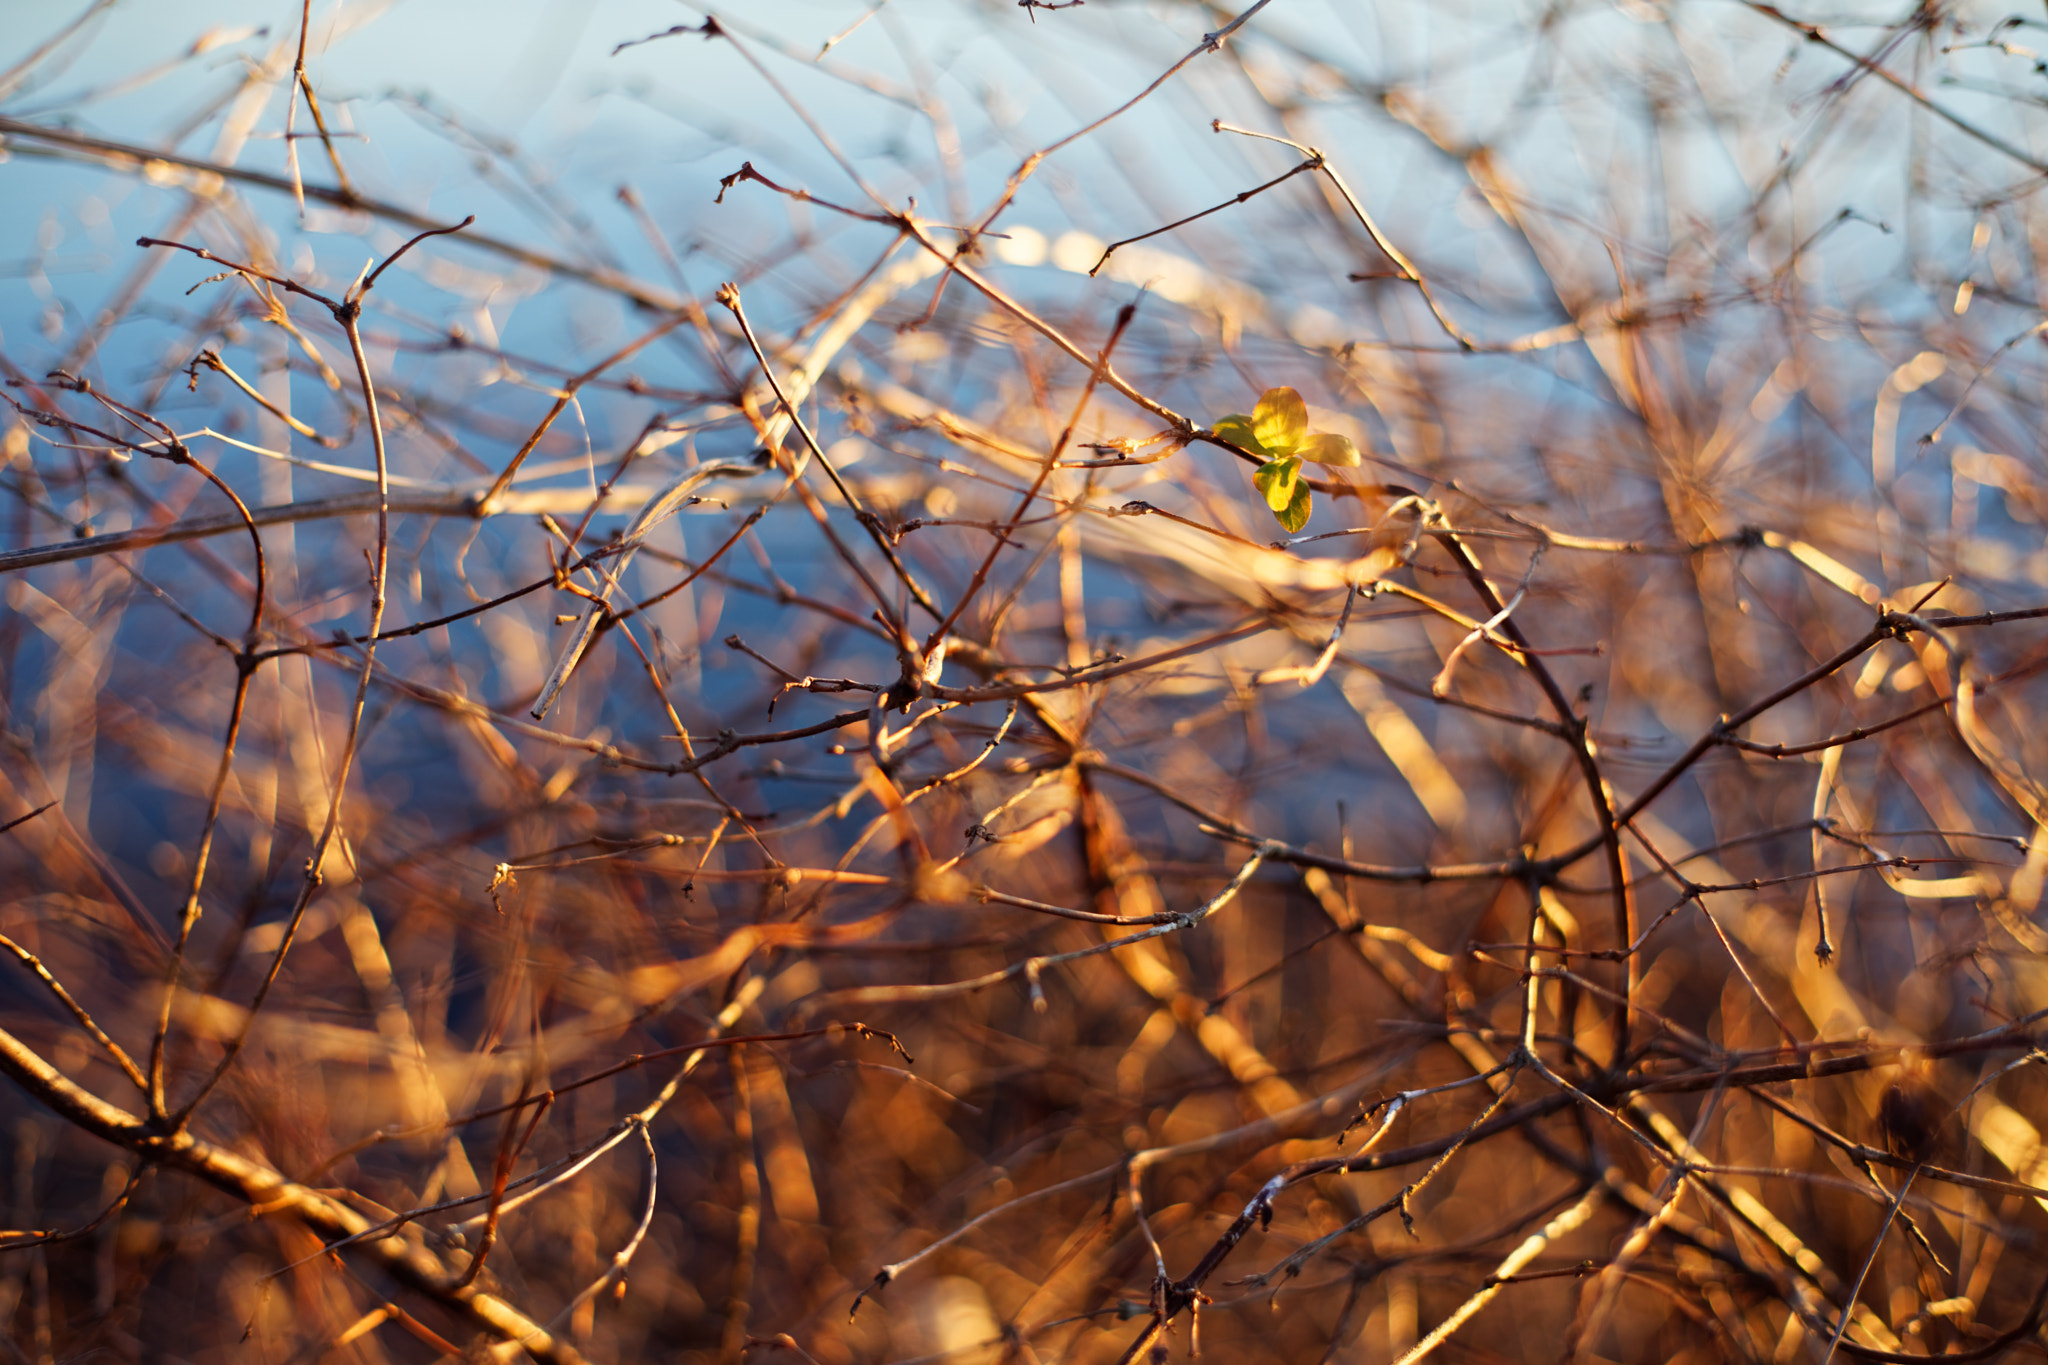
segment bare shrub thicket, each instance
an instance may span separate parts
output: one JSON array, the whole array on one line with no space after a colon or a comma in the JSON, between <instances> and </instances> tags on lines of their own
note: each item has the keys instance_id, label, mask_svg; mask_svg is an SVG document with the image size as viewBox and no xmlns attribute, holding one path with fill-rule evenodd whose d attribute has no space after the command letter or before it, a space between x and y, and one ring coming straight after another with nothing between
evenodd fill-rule
<instances>
[{"instance_id":1,"label":"bare shrub thicket","mask_svg":"<svg viewBox=\"0 0 2048 1365\"><path fill-rule=\"evenodd\" d=\"M0 1322L14 1359L1079 1361L1988 1359L2039 1356L2048 1278L2043 1083L2042 601L2048 598L2042 21L1983 4L1441 3L846 3L594 11L560 38L596 76L514 137L431 90L388 91L367 52L486 62L494 9L276 4L271 28L120 42L130 10L12 8L0 92L4 530L0 530L0 1070ZM1284 533L1218 423L1285 386L1363 462L1309 467L1309 523Z\"/></svg>"}]
</instances>

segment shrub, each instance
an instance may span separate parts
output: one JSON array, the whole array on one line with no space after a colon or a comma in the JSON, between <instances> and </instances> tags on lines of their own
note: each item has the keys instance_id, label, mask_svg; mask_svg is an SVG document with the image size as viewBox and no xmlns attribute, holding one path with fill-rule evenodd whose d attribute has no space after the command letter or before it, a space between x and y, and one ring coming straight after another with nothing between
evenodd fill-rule
<instances>
[{"instance_id":1,"label":"shrub","mask_svg":"<svg viewBox=\"0 0 2048 1365\"><path fill-rule=\"evenodd\" d=\"M534 24L342 7L188 41L100 4L16 47L0 83L5 430L0 1065L12 1079L0 1312L20 1356L506 1358L1131 1361L1205 1348L1237 1359L1991 1357L2036 1339L2048 1290L2042 1236L2039 700L2043 485L2037 24L1976 6L1797 14L1762 3L1591 6L789 3L681 23L554 6Z\"/></svg>"}]
</instances>

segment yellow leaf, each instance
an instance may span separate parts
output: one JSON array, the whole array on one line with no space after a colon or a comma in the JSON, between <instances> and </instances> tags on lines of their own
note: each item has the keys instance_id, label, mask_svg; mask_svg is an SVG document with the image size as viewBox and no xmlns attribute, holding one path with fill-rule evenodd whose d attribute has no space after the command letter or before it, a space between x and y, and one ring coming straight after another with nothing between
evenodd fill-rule
<instances>
[{"instance_id":1,"label":"yellow leaf","mask_svg":"<svg viewBox=\"0 0 2048 1365\"><path fill-rule=\"evenodd\" d=\"M1276 455L1291 455L1307 434L1307 412L1305 404L1298 392L1290 387L1283 386L1267 390L1258 401L1253 416L1253 430L1258 441L1265 450Z\"/></svg>"},{"instance_id":2,"label":"yellow leaf","mask_svg":"<svg viewBox=\"0 0 2048 1365\"><path fill-rule=\"evenodd\" d=\"M1272 510L1277 514L1284 514L1295 496L1298 483L1299 461L1289 457L1282 457L1261 466L1254 474L1254 482Z\"/></svg>"},{"instance_id":3,"label":"yellow leaf","mask_svg":"<svg viewBox=\"0 0 2048 1365\"><path fill-rule=\"evenodd\" d=\"M1348 437L1336 433L1318 432L1309 434L1294 452L1299 458L1322 464L1336 466L1358 466L1362 459L1356 447Z\"/></svg>"},{"instance_id":4,"label":"yellow leaf","mask_svg":"<svg viewBox=\"0 0 2048 1365\"><path fill-rule=\"evenodd\" d=\"M1252 417L1242 414L1232 414L1218 420L1214 426L1214 432L1220 438L1253 454L1267 454L1255 434Z\"/></svg>"},{"instance_id":5,"label":"yellow leaf","mask_svg":"<svg viewBox=\"0 0 2048 1365\"><path fill-rule=\"evenodd\" d=\"M1306 524L1311 513L1312 491L1306 480L1296 480L1292 496L1284 509L1276 509L1276 516L1282 526L1291 534L1298 533Z\"/></svg>"}]
</instances>

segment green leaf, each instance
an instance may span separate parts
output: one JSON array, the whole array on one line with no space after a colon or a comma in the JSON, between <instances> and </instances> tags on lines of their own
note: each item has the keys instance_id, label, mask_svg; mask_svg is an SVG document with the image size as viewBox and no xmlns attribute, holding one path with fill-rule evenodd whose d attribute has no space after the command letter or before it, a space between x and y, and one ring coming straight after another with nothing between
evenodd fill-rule
<instances>
[{"instance_id":1,"label":"green leaf","mask_svg":"<svg viewBox=\"0 0 2048 1365\"><path fill-rule=\"evenodd\" d=\"M1266 454L1254 431L1252 417L1244 414L1232 414L1218 420L1213 429L1218 437L1254 454Z\"/></svg>"},{"instance_id":2,"label":"green leaf","mask_svg":"<svg viewBox=\"0 0 2048 1365\"><path fill-rule=\"evenodd\" d=\"M1358 466L1362 460L1354 443L1347 437L1336 433L1316 432L1309 435L1295 450L1295 454L1305 460L1332 466Z\"/></svg>"},{"instance_id":3,"label":"green leaf","mask_svg":"<svg viewBox=\"0 0 2048 1365\"><path fill-rule=\"evenodd\" d=\"M1298 487L1299 461L1291 457L1281 457L1261 466L1254 474L1254 483L1272 510L1284 520Z\"/></svg>"},{"instance_id":4,"label":"green leaf","mask_svg":"<svg viewBox=\"0 0 2048 1365\"><path fill-rule=\"evenodd\" d=\"M1266 451L1276 455L1292 454L1308 433L1306 406L1298 392L1290 387L1283 386L1267 390L1258 401L1253 416L1253 431L1259 443Z\"/></svg>"},{"instance_id":5,"label":"green leaf","mask_svg":"<svg viewBox=\"0 0 2048 1365\"><path fill-rule=\"evenodd\" d=\"M1284 510L1276 510L1276 517L1282 526L1291 534L1298 533L1306 524L1311 513L1312 490L1306 480L1298 480L1295 485L1293 495Z\"/></svg>"}]
</instances>

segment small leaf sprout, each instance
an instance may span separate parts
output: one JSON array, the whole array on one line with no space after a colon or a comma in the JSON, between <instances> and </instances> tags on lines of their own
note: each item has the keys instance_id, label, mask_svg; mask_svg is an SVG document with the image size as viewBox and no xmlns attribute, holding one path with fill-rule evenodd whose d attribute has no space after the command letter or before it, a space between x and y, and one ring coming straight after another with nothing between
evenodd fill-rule
<instances>
[{"instance_id":1,"label":"small leaf sprout","mask_svg":"<svg viewBox=\"0 0 2048 1365\"><path fill-rule=\"evenodd\" d=\"M1213 428L1218 437L1267 461L1254 473L1253 483L1285 531L1298 533L1310 517L1312 493L1308 483L1299 476L1304 460L1332 466L1357 466L1361 458L1353 442L1343 434L1309 431L1307 407L1295 388L1280 386L1264 392L1251 415L1233 414L1220 419Z\"/></svg>"}]
</instances>

